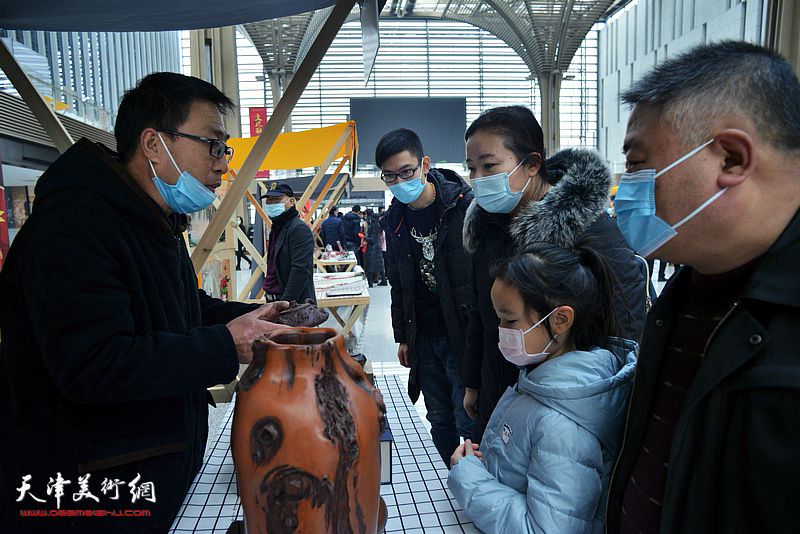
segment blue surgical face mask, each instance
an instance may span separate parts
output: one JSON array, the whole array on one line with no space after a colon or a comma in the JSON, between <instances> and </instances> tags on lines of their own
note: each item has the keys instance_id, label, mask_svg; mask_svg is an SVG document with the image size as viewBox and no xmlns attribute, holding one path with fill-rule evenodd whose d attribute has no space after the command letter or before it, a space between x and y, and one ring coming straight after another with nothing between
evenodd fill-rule
<instances>
[{"instance_id":1,"label":"blue surgical face mask","mask_svg":"<svg viewBox=\"0 0 800 534\"><path fill-rule=\"evenodd\" d=\"M280 203L276 204L265 204L265 210L268 216L271 220L274 219L282 214L286 211L285 203Z\"/></svg>"},{"instance_id":2,"label":"blue surgical face mask","mask_svg":"<svg viewBox=\"0 0 800 534\"><path fill-rule=\"evenodd\" d=\"M524 192L531 180L530 178L523 188L518 192L512 192L510 186L510 175L514 173L522 164L524 159L509 173L504 172L494 175L471 179L472 187L478 204L486 211L492 213L509 213L518 205Z\"/></svg>"},{"instance_id":3,"label":"blue surgical face mask","mask_svg":"<svg viewBox=\"0 0 800 534\"><path fill-rule=\"evenodd\" d=\"M416 201L421 195L426 185L422 182L421 177L412 179L389 186L389 188L393 195L403 204L410 204ZM420 165L420 175L424 174Z\"/></svg>"},{"instance_id":4,"label":"blue surgical face mask","mask_svg":"<svg viewBox=\"0 0 800 534\"><path fill-rule=\"evenodd\" d=\"M184 214L192 213L204 210L211 205L216 197L215 193L203 186L199 181L186 171L181 172L159 132L157 133L171 161L180 174L178 181L174 186L163 182L156 174L152 162L148 160L153 174L153 180L160 194L174 212Z\"/></svg>"},{"instance_id":5,"label":"blue surgical face mask","mask_svg":"<svg viewBox=\"0 0 800 534\"><path fill-rule=\"evenodd\" d=\"M620 231L632 249L642 256L649 256L671 239L677 235L677 229L696 215L725 192L727 188L722 189L672 227L656 215L655 192L655 179L700 151L713 142L713 139L688 153L659 172L654 169L645 169L622 175L615 199L615 207L617 223Z\"/></svg>"}]
</instances>

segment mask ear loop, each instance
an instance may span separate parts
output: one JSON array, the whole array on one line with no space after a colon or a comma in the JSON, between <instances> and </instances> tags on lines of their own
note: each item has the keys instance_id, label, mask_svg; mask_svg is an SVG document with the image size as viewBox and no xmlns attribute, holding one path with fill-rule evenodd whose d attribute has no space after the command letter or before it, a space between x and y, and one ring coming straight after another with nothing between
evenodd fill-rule
<instances>
[{"instance_id":1,"label":"mask ear loop","mask_svg":"<svg viewBox=\"0 0 800 534\"><path fill-rule=\"evenodd\" d=\"M713 137L712 139L708 141L702 145L696 148L655 174L655 178L656 178L668 171L689 158L699 152L714 141Z\"/></svg>"},{"instance_id":2,"label":"mask ear loop","mask_svg":"<svg viewBox=\"0 0 800 534\"><path fill-rule=\"evenodd\" d=\"M169 157L176 169L179 173L180 175L181 171L180 169L177 165L168 148L164 142L160 132L157 131L157 134L163 145ZM152 163L151 161L151 165L152 167Z\"/></svg>"}]
</instances>

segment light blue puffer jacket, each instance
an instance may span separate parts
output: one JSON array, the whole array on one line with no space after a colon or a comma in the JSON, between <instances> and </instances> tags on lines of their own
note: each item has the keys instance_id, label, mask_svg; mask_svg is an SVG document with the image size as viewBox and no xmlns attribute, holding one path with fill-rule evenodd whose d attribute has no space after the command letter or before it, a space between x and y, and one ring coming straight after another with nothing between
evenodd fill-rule
<instances>
[{"instance_id":1,"label":"light blue puffer jacket","mask_svg":"<svg viewBox=\"0 0 800 534\"><path fill-rule=\"evenodd\" d=\"M483 462L472 456L464 457L449 473L448 486L469 517L479 529L489 533L602 533L609 479L621 436L620 431L634 374L637 346L633 341L611 338L611 351L597 347L589 351L574 351L545 362L528 372L522 370L517 385L507 389L492 414L481 444Z\"/></svg>"}]
</instances>

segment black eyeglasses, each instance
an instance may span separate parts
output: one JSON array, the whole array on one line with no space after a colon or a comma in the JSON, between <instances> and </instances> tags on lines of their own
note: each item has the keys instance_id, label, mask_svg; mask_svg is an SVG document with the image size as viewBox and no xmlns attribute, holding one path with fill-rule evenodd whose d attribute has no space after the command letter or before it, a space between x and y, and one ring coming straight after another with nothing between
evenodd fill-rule
<instances>
[{"instance_id":1,"label":"black eyeglasses","mask_svg":"<svg viewBox=\"0 0 800 534\"><path fill-rule=\"evenodd\" d=\"M200 142L209 143L209 151L211 156L217 159L223 158L223 155L227 156L227 161L230 162L234 152L233 147L227 146L225 142L218 139L207 138L169 130L156 130L174 136L180 136Z\"/></svg>"},{"instance_id":2,"label":"black eyeglasses","mask_svg":"<svg viewBox=\"0 0 800 534\"><path fill-rule=\"evenodd\" d=\"M419 164L412 169L406 169L402 171L395 173L389 173L381 172L381 178L386 184L393 183L399 179L406 180L412 177L417 170L419 169L421 164Z\"/></svg>"}]
</instances>

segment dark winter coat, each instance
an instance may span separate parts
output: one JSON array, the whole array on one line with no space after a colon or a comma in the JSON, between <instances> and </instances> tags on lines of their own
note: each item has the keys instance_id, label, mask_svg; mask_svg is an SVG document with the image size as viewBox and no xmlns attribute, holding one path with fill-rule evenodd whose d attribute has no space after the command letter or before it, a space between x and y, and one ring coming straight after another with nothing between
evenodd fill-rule
<instances>
[{"instance_id":1,"label":"dark winter coat","mask_svg":"<svg viewBox=\"0 0 800 534\"><path fill-rule=\"evenodd\" d=\"M343 248L345 247L344 226L343 220L335 216L331 215L322 222L320 229L320 236L324 245L331 245L333 250L339 250L337 242L339 242Z\"/></svg>"},{"instance_id":2,"label":"dark winter coat","mask_svg":"<svg viewBox=\"0 0 800 534\"><path fill-rule=\"evenodd\" d=\"M516 254L519 248L537 241L546 241L562 245L572 244L580 237L587 236L594 239L595 248L607 259L621 283L626 298L617 298L616 312L623 323L626 338L639 340L645 314L645 277L632 251L620 233L615 222L606 212L611 177L609 169L596 151L568 149L558 153L546 162L548 171L557 183L539 202L531 202L514 215L488 213L475 202L470 206L464 225L464 246L472 255L474 300L476 304L470 317L461 377L466 387L479 389L479 408L474 430L475 439L479 441L493 409L506 389L517 381L519 368L504 359L498 348L498 320L491 301L490 291L494 281L489 275L490 267L498 261ZM630 308L630 317L625 300Z\"/></svg>"},{"instance_id":3,"label":"dark winter coat","mask_svg":"<svg viewBox=\"0 0 800 534\"><path fill-rule=\"evenodd\" d=\"M281 300L302 302L309 298L316 302L313 275L314 238L310 228L298 215L296 208L292 207L285 212L288 219L283 225L275 244L276 248L275 260L278 281L282 289ZM269 243L270 248L274 243Z\"/></svg>"},{"instance_id":4,"label":"dark winter coat","mask_svg":"<svg viewBox=\"0 0 800 534\"><path fill-rule=\"evenodd\" d=\"M434 273L441 302L442 312L447 330L443 335L447 335L453 355L460 360L463 356L467 322L472 302L471 291L471 261L462 244L462 227L467 208L474 197L472 190L458 174L446 169L431 169L427 176L437 192L435 201L440 219L434 254ZM418 358L414 351L417 328L414 302L415 298L416 269L412 255L409 230L404 222L405 213L408 207L395 198L381 220L381 225L385 231L387 247L387 274L391 287L391 313L395 342L408 344L411 357L411 368L408 385L409 398L415 403L420 392L418 376Z\"/></svg>"},{"instance_id":5,"label":"dark winter coat","mask_svg":"<svg viewBox=\"0 0 800 534\"><path fill-rule=\"evenodd\" d=\"M800 405L800 285L800 211L762 258L742 293L714 331L680 413L672 440L660 532L692 533L697 532L794 532L800 524L800 508L796 505L800 489L800 425L797 421ZM667 340L673 327L674 311L691 290L692 269L684 268L671 278L648 314L641 345L623 442L611 482L607 514L607 532L619 532L621 501L634 463L638 455Z\"/></svg>"},{"instance_id":6,"label":"dark winter coat","mask_svg":"<svg viewBox=\"0 0 800 534\"><path fill-rule=\"evenodd\" d=\"M351 211L345 214L343 218L344 228L344 237L346 241L360 246L361 238L357 235L361 230L361 225L362 219L355 213Z\"/></svg>"},{"instance_id":7,"label":"dark winter coat","mask_svg":"<svg viewBox=\"0 0 800 534\"><path fill-rule=\"evenodd\" d=\"M182 236L187 216L168 217L109 153L83 138L51 165L38 181L32 214L16 236L0 276L0 394L4 401L0 438L0 510L4 532L14 532L20 508L56 509L54 496L44 505L28 499L15 503L23 476L30 474L31 493L46 499L45 484L58 473L71 481L61 505L65 508L149 508L153 517L135 524L134 531L144 532L146 524L161 533L169 527L195 474L200 470L207 437L207 387L233 380L239 368L236 347L225 323L258 306L223 302L197 289L197 279ZM157 502L137 501L135 505L118 505L100 492L104 476L130 482L137 476L154 483ZM105 524L101 518L58 518L51 531L125 531L125 519ZM90 473L89 490L102 500L73 502L71 495L78 490L78 474ZM20 529L29 532L46 526L28 522ZM126 484L119 493L130 496Z\"/></svg>"},{"instance_id":8,"label":"dark winter coat","mask_svg":"<svg viewBox=\"0 0 800 534\"><path fill-rule=\"evenodd\" d=\"M383 252L381 246L381 229L379 221L379 216L373 213L368 222L368 226L366 238L367 246L365 257L365 271L369 273L379 273L384 272L384 267Z\"/></svg>"}]
</instances>

